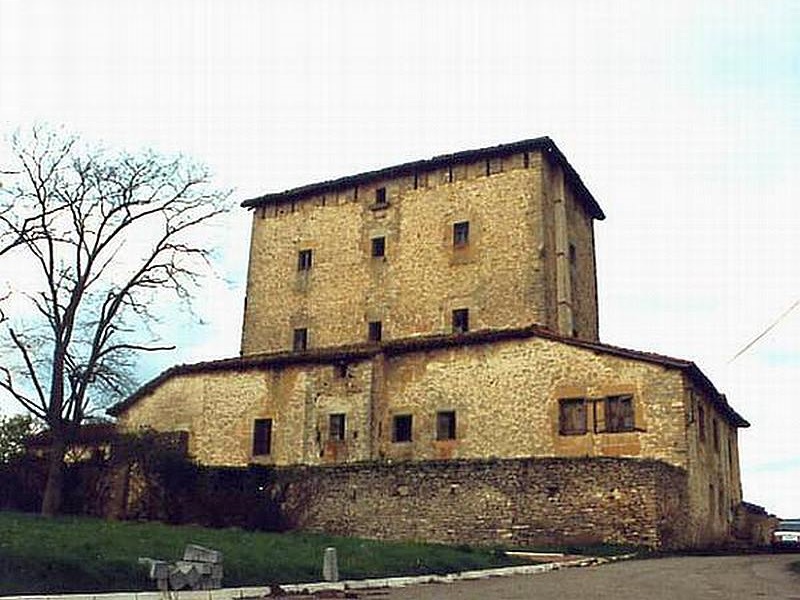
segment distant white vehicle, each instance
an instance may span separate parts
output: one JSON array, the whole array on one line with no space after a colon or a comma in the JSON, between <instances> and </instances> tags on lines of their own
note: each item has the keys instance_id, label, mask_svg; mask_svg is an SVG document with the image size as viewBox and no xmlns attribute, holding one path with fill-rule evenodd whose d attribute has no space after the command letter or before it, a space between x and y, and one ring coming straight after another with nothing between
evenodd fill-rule
<instances>
[{"instance_id":1,"label":"distant white vehicle","mask_svg":"<svg viewBox=\"0 0 800 600\"><path fill-rule=\"evenodd\" d=\"M800 546L800 519L793 519L791 520L781 520L776 530L773 534L773 540L776 545L796 545Z\"/></svg>"}]
</instances>

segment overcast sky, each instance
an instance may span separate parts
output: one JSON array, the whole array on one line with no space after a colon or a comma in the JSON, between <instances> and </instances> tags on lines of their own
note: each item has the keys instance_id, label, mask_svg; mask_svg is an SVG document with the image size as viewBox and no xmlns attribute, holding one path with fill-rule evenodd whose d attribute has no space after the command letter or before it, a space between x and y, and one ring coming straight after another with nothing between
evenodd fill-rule
<instances>
[{"instance_id":1,"label":"overcast sky","mask_svg":"<svg viewBox=\"0 0 800 600\"><path fill-rule=\"evenodd\" d=\"M732 363L730 359L800 298L800 217L798 210L800 139L800 2L558 2L508 1L284 2L217 0L112 2L4 0L0 4L0 113L3 134L34 122L48 122L117 147L187 153L211 166L221 186L236 188L236 200L440 154L549 135L564 152L608 215L596 226L601 339L608 343L695 360L753 426L739 435L745 498L783 516L800 516L800 307L789 313L770 333ZM142 365L142 380L175 363L237 355L249 233L248 213L240 208L219 229L221 281L209 281L197 308L203 321L168 332L181 349Z\"/></svg>"}]
</instances>

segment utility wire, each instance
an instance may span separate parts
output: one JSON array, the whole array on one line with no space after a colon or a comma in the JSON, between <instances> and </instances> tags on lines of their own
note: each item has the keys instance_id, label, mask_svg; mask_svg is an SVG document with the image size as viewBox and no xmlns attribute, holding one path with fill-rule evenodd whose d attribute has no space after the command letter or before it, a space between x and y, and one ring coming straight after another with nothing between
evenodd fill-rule
<instances>
[{"instance_id":1,"label":"utility wire","mask_svg":"<svg viewBox=\"0 0 800 600\"><path fill-rule=\"evenodd\" d=\"M772 323L763 331L747 344L729 360L728 360L726 364L730 364L749 349L757 342L772 330L780 322L800 304L800 299L798 299Z\"/></svg>"}]
</instances>

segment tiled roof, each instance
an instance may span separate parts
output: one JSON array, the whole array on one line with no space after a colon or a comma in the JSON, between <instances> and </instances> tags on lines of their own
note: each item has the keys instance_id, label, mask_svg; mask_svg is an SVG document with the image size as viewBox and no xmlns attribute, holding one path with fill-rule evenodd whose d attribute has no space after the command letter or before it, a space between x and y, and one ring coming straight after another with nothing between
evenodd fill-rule
<instances>
[{"instance_id":1,"label":"tiled roof","mask_svg":"<svg viewBox=\"0 0 800 600\"><path fill-rule=\"evenodd\" d=\"M560 165L564 170L566 179L574 188L578 197L582 201L593 218L600 220L605 218L604 213L577 173L551 139L545 136L511 143L437 156L429 159L416 161L318 183L311 184L276 193L269 193L255 198L244 200L240 205L247 208L254 208L265 205L286 202L349 188L369 182L400 177L433 170L448 165L473 162L478 160L509 155L527 151L542 151Z\"/></svg>"},{"instance_id":2,"label":"tiled roof","mask_svg":"<svg viewBox=\"0 0 800 600\"><path fill-rule=\"evenodd\" d=\"M350 360L370 358L381 353L391 356L442 348L492 343L506 340L538 337L597 352L682 370L698 385L708 392L717 409L736 427L749 427L749 423L728 404L727 400L693 362L663 355L628 349L598 342L592 342L561 336L539 326L531 326L509 329L475 331L462 334L441 334L411 337L388 341L307 350L302 352L280 352L250 355L207 362L202 362L171 367L143 386L132 395L107 410L109 415L118 416L141 398L153 391L166 380L177 375L225 370L238 371L294 364L334 364Z\"/></svg>"}]
</instances>

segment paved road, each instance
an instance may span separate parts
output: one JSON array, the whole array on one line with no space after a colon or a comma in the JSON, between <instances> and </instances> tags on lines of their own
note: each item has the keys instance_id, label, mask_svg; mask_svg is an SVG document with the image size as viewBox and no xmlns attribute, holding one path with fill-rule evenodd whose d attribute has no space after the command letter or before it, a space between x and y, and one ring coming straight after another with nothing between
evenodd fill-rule
<instances>
[{"instance_id":1,"label":"paved road","mask_svg":"<svg viewBox=\"0 0 800 600\"><path fill-rule=\"evenodd\" d=\"M569 600L573 598L592 600L614 600L753 599L800 600L800 574L788 570L788 563L800 560L800 554L717 557L684 557L628 561L584 568L572 568L532 575L445 584L431 584L381 592L380 597L387 600L465 599L496 600Z\"/></svg>"}]
</instances>

